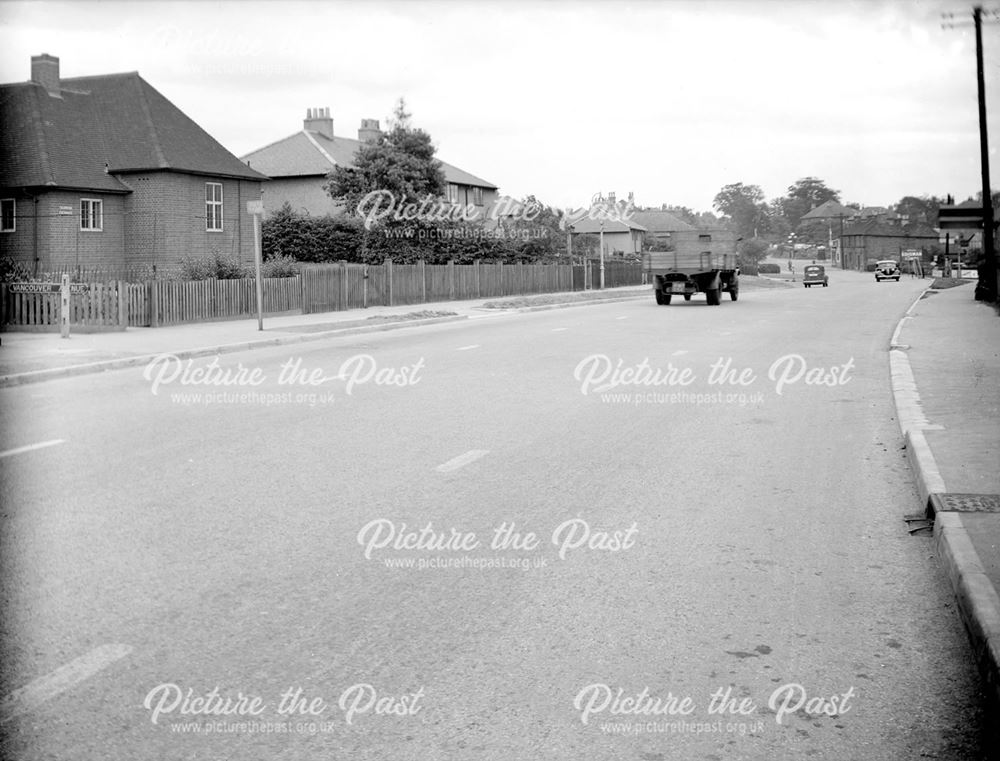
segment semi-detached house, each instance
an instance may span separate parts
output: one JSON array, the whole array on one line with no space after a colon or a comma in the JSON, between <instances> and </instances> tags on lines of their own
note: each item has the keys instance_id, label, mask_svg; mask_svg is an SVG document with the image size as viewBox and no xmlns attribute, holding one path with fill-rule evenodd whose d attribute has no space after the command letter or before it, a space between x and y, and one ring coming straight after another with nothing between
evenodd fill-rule
<instances>
[{"instance_id":1,"label":"semi-detached house","mask_svg":"<svg viewBox=\"0 0 1000 761\"><path fill-rule=\"evenodd\" d=\"M380 134L379 120L362 118L356 139L334 135L334 122L329 108L308 108L300 131L241 157L247 164L271 178L264 192L265 213L270 214L288 203L295 213L317 216L341 213L341 209L324 189L329 173L337 166L353 167L357 150L365 143L376 140ZM497 199L497 186L464 170L440 161L447 185L447 198L452 204L474 208L481 219L485 219Z\"/></svg>"},{"instance_id":2,"label":"semi-detached house","mask_svg":"<svg viewBox=\"0 0 1000 761\"><path fill-rule=\"evenodd\" d=\"M245 165L135 72L61 79L58 58L45 54L31 58L31 79L27 82L0 85L0 255L25 264L36 274L74 268L175 268L184 257L232 256L246 262L253 261L253 222L245 202L260 199L264 176Z\"/></svg>"}]
</instances>

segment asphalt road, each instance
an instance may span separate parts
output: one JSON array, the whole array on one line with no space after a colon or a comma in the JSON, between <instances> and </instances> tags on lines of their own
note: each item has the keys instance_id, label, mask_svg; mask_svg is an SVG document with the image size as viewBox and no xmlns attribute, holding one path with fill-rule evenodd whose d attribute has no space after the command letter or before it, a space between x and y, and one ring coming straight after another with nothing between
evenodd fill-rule
<instances>
[{"instance_id":1,"label":"asphalt road","mask_svg":"<svg viewBox=\"0 0 1000 761\"><path fill-rule=\"evenodd\" d=\"M926 282L875 283L867 274L832 272L830 288L743 291L739 301L710 308L700 299L657 308L652 299L482 319L196 360L1 390L3 514L3 759L380 759L972 759L985 758L984 709L967 641L929 537L909 535L903 518L918 506L894 417L886 352L893 327Z\"/></svg>"}]
</instances>

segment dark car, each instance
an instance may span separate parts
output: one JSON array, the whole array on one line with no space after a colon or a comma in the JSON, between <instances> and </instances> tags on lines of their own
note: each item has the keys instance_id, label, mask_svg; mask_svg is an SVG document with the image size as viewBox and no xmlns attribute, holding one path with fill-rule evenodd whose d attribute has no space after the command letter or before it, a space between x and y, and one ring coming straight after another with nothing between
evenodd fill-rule
<instances>
[{"instance_id":1,"label":"dark car","mask_svg":"<svg viewBox=\"0 0 1000 761\"><path fill-rule=\"evenodd\" d=\"M803 285L808 288L814 285L821 285L824 287L828 287L828 277L825 273L825 268L821 265L806 265L803 271Z\"/></svg>"},{"instance_id":2,"label":"dark car","mask_svg":"<svg viewBox=\"0 0 1000 761\"><path fill-rule=\"evenodd\" d=\"M900 279L900 270L897 262L893 260L881 260L876 262L875 273L875 278L877 282L891 279L898 282Z\"/></svg>"}]
</instances>

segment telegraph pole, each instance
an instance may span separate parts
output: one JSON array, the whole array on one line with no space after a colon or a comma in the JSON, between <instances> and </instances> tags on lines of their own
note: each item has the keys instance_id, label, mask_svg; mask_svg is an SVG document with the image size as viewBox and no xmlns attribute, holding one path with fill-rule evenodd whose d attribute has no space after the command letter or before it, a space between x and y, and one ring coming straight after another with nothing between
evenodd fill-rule
<instances>
[{"instance_id":1,"label":"telegraph pole","mask_svg":"<svg viewBox=\"0 0 1000 761\"><path fill-rule=\"evenodd\" d=\"M989 174L989 162L982 36L983 10L982 6L978 5L973 8L973 23L975 28L979 124L982 184L982 229L984 262L976 289L975 296L976 300L995 302L998 298L998 273L995 243L995 226ZM956 28L964 25L953 23L954 13L942 14L947 21L941 25L945 28ZM997 16L997 11L987 11L990 15Z\"/></svg>"},{"instance_id":2,"label":"telegraph pole","mask_svg":"<svg viewBox=\"0 0 1000 761\"><path fill-rule=\"evenodd\" d=\"M985 261L976 296L978 300L993 302L997 301L998 291L994 217L989 171L988 137L987 128L982 37L982 6L976 6L973 11L976 41L978 97L982 183L983 223L983 248Z\"/></svg>"}]
</instances>

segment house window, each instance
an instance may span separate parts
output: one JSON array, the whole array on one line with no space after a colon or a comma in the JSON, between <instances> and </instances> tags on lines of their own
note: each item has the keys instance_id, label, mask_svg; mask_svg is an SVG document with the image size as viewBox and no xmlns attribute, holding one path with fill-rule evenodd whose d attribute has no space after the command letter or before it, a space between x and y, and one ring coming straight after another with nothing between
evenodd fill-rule
<instances>
[{"instance_id":1,"label":"house window","mask_svg":"<svg viewBox=\"0 0 1000 761\"><path fill-rule=\"evenodd\" d=\"M699 237L699 242L704 243L711 242L711 235L709 234L701 234L697 237Z\"/></svg>"},{"instance_id":2,"label":"house window","mask_svg":"<svg viewBox=\"0 0 1000 761\"><path fill-rule=\"evenodd\" d=\"M95 199L81 199L80 229L83 231L102 231L103 227L103 201Z\"/></svg>"},{"instance_id":3,"label":"house window","mask_svg":"<svg viewBox=\"0 0 1000 761\"><path fill-rule=\"evenodd\" d=\"M206 231L223 231L223 189L221 183L206 183Z\"/></svg>"},{"instance_id":4,"label":"house window","mask_svg":"<svg viewBox=\"0 0 1000 761\"><path fill-rule=\"evenodd\" d=\"M459 186L456 184L448 184L447 190L449 203L458 204L459 200Z\"/></svg>"},{"instance_id":5,"label":"house window","mask_svg":"<svg viewBox=\"0 0 1000 761\"><path fill-rule=\"evenodd\" d=\"M0 199L0 231L5 232L14 232L16 228L15 213L15 199Z\"/></svg>"},{"instance_id":6,"label":"house window","mask_svg":"<svg viewBox=\"0 0 1000 761\"><path fill-rule=\"evenodd\" d=\"M483 188L479 187L473 187L473 201L474 205L479 206L483 206Z\"/></svg>"}]
</instances>

